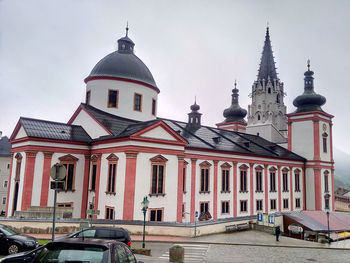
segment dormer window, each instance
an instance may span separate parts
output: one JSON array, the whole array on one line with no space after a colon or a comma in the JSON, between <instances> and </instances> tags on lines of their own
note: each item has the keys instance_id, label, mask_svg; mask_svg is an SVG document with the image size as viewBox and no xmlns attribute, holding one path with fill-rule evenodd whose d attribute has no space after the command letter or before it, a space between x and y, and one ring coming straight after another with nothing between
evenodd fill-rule
<instances>
[{"instance_id":1,"label":"dormer window","mask_svg":"<svg viewBox=\"0 0 350 263\"><path fill-rule=\"evenodd\" d=\"M271 94L271 88L268 88L268 93Z\"/></svg>"}]
</instances>

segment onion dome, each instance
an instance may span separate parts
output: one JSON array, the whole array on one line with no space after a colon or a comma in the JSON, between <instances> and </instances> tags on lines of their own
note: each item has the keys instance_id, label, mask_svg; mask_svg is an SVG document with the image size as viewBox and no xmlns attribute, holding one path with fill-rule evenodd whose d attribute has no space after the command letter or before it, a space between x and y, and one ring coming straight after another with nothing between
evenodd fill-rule
<instances>
[{"instance_id":1,"label":"onion dome","mask_svg":"<svg viewBox=\"0 0 350 263\"><path fill-rule=\"evenodd\" d=\"M197 112L200 108L200 106L196 104L196 99L194 103L194 104L190 106L190 108L192 111L193 112Z\"/></svg>"},{"instance_id":2,"label":"onion dome","mask_svg":"<svg viewBox=\"0 0 350 263\"><path fill-rule=\"evenodd\" d=\"M314 92L313 77L314 72L310 70L310 60L308 60L308 69L304 74L304 93L296 98L294 99L293 104L297 108L296 113L302 112L317 111L323 111L321 107L323 105L326 103L326 98L323 96Z\"/></svg>"},{"instance_id":3,"label":"onion dome","mask_svg":"<svg viewBox=\"0 0 350 263\"><path fill-rule=\"evenodd\" d=\"M246 121L244 119L247 114L247 110L244 109L239 106L238 97L239 97L238 93L239 91L236 87L237 84L235 80L235 87L232 91L232 103L230 107L224 110L223 115L226 118L224 122L241 122L246 123Z\"/></svg>"},{"instance_id":4,"label":"onion dome","mask_svg":"<svg viewBox=\"0 0 350 263\"><path fill-rule=\"evenodd\" d=\"M85 80L86 83L90 80L101 78L124 79L143 83L154 88L159 92L159 90L150 71L147 67L134 53L134 48L135 44L128 36L128 31L129 29L127 25L126 30L126 36L118 40L118 50L109 54L99 61L92 70L89 76Z\"/></svg>"}]
</instances>

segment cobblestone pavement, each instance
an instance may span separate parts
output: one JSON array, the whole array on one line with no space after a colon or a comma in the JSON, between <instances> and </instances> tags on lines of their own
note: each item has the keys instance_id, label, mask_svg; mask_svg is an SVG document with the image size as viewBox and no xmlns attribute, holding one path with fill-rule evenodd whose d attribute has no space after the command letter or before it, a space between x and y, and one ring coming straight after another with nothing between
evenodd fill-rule
<instances>
[{"instance_id":1,"label":"cobblestone pavement","mask_svg":"<svg viewBox=\"0 0 350 263\"><path fill-rule=\"evenodd\" d=\"M306 263L310 262L327 263L340 263L349 262L350 250L339 250L329 249L277 247L272 246L268 247L263 246L241 245L216 245L210 244L206 252L201 252L201 255L195 256L192 251L185 248L185 263L193 263L197 262L210 263L252 263L256 262L263 263L279 263L283 262L288 263ZM156 243L152 243L147 246L152 249L152 257L136 255L137 260L143 261L145 263L162 263L169 262L167 250L174 244ZM190 257L186 257L187 252L191 254Z\"/></svg>"},{"instance_id":2,"label":"cobblestone pavement","mask_svg":"<svg viewBox=\"0 0 350 263\"><path fill-rule=\"evenodd\" d=\"M210 263L249 263L254 262L278 263L285 262L291 263L314 262L336 263L339 262L349 262L350 252L345 250L322 249L308 248L265 247L257 246L241 246L219 245L210 245L205 262Z\"/></svg>"}]
</instances>

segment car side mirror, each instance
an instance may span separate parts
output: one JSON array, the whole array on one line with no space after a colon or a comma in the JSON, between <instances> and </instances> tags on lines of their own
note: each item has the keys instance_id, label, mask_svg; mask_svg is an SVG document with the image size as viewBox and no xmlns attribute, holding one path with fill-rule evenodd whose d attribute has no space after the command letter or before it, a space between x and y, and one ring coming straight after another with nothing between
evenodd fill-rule
<instances>
[{"instance_id":1,"label":"car side mirror","mask_svg":"<svg viewBox=\"0 0 350 263\"><path fill-rule=\"evenodd\" d=\"M5 236L1 231L0 234L0 238L3 238Z\"/></svg>"}]
</instances>

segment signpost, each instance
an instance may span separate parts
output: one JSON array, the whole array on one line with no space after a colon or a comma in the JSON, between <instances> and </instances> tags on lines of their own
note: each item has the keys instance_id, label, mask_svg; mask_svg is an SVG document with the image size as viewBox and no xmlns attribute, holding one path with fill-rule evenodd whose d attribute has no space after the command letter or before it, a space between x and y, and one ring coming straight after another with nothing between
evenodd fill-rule
<instances>
[{"instance_id":1,"label":"signpost","mask_svg":"<svg viewBox=\"0 0 350 263\"><path fill-rule=\"evenodd\" d=\"M51 189L53 189L55 191L54 196L54 203L53 222L52 237L52 241L54 240L55 234L55 230L56 212L57 194L57 190L61 190L65 188L64 187L65 182L61 180L64 180L66 176L66 169L64 165L57 163L51 167L50 171L50 175L54 182L51 182ZM62 186L63 184L63 188Z\"/></svg>"},{"instance_id":2,"label":"signpost","mask_svg":"<svg viewBox=\"0 0 350 263\"><path fill-rule=\"evenodd\" d=\"M196 222L199 215L198 211L195 211L195 233L194 237L196 237Z\"/></svg>"},{"instance_id":3,"label":"signpost","mask_svg":"<svg viewBox=\"0 0 350 263\"><path fill-rule=\"evenodd\" d=\"M262 222L263 220L263 214L259 213L257 215L257 220L258 222Z\"/></svg>"}]
</instances>

